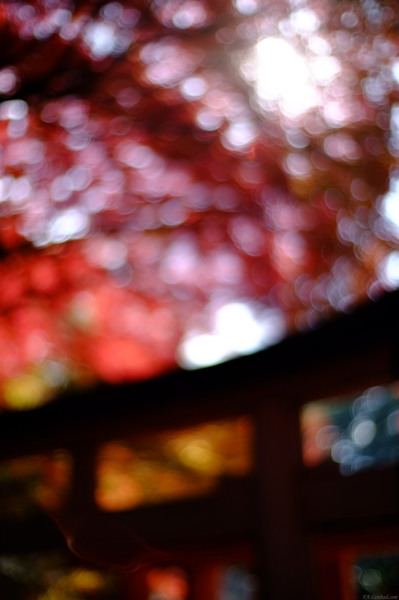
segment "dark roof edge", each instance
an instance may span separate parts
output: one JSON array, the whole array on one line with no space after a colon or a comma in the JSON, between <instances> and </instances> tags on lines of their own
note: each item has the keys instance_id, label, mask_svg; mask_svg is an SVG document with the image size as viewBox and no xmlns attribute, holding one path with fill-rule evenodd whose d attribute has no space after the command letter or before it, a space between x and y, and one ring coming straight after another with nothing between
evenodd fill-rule
<instances>
[{"instance_id":1,"label":"dark roof edge","mask_svg":"<svg viewBox=\"0 0 399 600\"><path fill-rule=\"evenodd\" d=\"M378 301L366 302L352 310L350 314L338 314L306 333L297 333L289 336L277 344L251 355L242 356L214 366L191 371L179 369L150 380L116 385L101 384L89 389L65 393L54 401L37 409L21 412L4 412L0 417L0 448L8 440L41 434L40 431L63 429L78 424L102 421L129 413L151 410L189 397L192 403L210 392L215 393L233 390L245 385L292 374L308 367L325 364L343 357L349 357L383 345L394 348L399 330L399 290L384 294Z\"/></svg>"}]
</instances>

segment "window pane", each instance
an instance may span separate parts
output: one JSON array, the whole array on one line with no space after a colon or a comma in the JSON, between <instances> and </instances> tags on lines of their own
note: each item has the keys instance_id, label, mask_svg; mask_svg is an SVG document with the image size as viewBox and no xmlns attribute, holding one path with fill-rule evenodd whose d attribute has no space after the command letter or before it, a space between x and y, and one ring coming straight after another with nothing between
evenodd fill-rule
<instances>
[{"instance_id":1,"label":"window pane","mask_svg":"<svg viewBox=\"0 0 399 600\"><path fill-rule=\"evenodd\" d=\"M133 441L123 440L111 442L103 445L98 454L96 499L100 507L105 510L115 511L133 508L138 505L156 503L201 495L212 491L222 476L238 477L248 474L252 465L252 429L250 420L245 417L232 421L223 421L210 423L183 430L169 431L138 437Z\"/></svg>"},{"instance_id":2,"label":"window pane","mask_svg":"<svg viewBox=\"0 0 399 600\"><path fill-rule=\"evenodd\" d=\"M399 461L399 382L386 386L377 386L369 388L353 396L313 402L303 407L302 416L303 459L306 466L315 466L326 460L331 459L339 464L341 473L347 475L365 468L387 465Z\"/></svg>"},{"instance_id":3,"label":"window pane","mask_svg":"<svg viewBox=\"0 0 399 600\"><path fill-rule=\"evenodd\" d=\"M187 575L184 570L178 567L169 567L165 568L150 569L147 574L147 581L149 589L148 600L185 600L188 598L189 588Z\"/></svg>"},{"instance_id":4,"label":"window pane","mask_svg":"<svg viewBox=\"0 0 399 600\"><path fill-rule=\"evenodd\" d=\"M123 597L119 591L118 580L112 575L91 567L72 565L68 564L68 558L63 552L53 552L49 553L22 555L0 555L0 588L2 600L25 600L29 599L40 600L118 600Z\"/></svg>"},{"instance_id":5,"label":"window pane","mask_svg":"<svg viewBox=\"0 0 399 600\"><path fill-rule=\"evenodd\" d=\"M21 515L34 510L39 506L53 510L60 507L70 486L72 471L72 459L69 453L63 450L57 450L49 454L31 456L13 459L0 463L0 509L3 514Z\"/></svg>"},{"instance_id":6,"label":"window pane","mask_svg":"<svg viewBox=\"0 0 399 600\"><path fill-rule=\"evenodd\" d=\"M226 569L222 576L218 600L254 600L256 592L256 581L254 576L246 567L238 565L232 565Z\"/></svg>"},{"instance_id":7,"label":"window pane","mask_svg":"<svg viewBox=\"0 0 399 600\"><path fill-rule=\"evenodd\" d=\"M354 566L355 579L357 590L356 600L362 600L367 597L384 598L398 598L399 590L399 548L395 554L390 553L374 556L363 556L359 558Z\"/></svg>"}]
</instances>

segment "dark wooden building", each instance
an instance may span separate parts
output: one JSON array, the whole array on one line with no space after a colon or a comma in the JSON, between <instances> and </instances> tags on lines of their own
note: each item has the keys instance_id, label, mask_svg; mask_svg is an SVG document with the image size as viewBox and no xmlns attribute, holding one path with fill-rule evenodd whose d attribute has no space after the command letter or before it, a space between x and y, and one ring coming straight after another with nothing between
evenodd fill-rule
<instances>
[{"instance_id":1,"label":"dark wooden building","mask_svg":"<svg viewBox=\"0 0 399 600\"><path fill-rule=\"evenodd\" d=\"M371 386L390 384L398 378L398 292L394 292L349 314L337 317L308 333L293 336L270 348L217 366L191 372L179 371L139 384L99 387L66 396L42 408L22 413L3 413L0 418L0 449L1 461L46 453L61 448L70 451L73 462L71 490L57 516L62 528L73 537L78 530L84 544L77 550L93 563L136 563L135 536L146 541L144 548L156 548L154 563L176 565L188 572L191 600L216 600L215 580L218 564L244 564L255 576L259 599L317 598L324 600L357 597L350 579L356 556L392 552L399 549L398 467L394 464L360 471L349 476L341 475L338 464L328 461L312 467L303 464L300 423L300 408L311 400L352 395ZM221 476L212 491L201 496L139 506L129 510L103 511L95 497L95 457L101 445L121 438L134 441L138 436L244 417L250 421L253 468L241 476ZM66 546L52 518L39 512L32 517L2 517L0 554L31 553ZM142 567L121 574L126 585L121 599L148 599L146 556Z\"/></svg>"}]
</instances>

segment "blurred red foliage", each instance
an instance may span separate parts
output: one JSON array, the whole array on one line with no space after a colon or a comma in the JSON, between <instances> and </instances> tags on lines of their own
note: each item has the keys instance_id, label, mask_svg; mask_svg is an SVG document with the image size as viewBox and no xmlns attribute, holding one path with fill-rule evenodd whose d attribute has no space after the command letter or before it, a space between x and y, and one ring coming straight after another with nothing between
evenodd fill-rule
<instances>
[{"instance_id":1,"label":"blurred red foliage","mask_svg":"<svg viewBox=\"0 0 399 600\"><path fill-rule=\"evenodd\" d=\"M332 0L309 0L300 5L284 0L273 3L251 0L196 1L123 0L119 2L42 0L34 2L0 2L0 247L0 341L3 358L0 369L4 405L15 409L27 406L22 398L34 383L37 394L29 406L49 400L61 387L98 378L113 382L150 377L174 366L192 337L218 331L218 310L237 302L246 307L263 330L257 343L269 344L279 337L265 327L265 311L272 310L281 331L305 330L335 311L346 310L367 297L372 299L399 282L397 259L399 217L388 204L397 181L399 60L397 31L398 7L395 1L349 3ZM229 348L222 346L221 359L229 356Z\"/></svg>"}]
</instances>

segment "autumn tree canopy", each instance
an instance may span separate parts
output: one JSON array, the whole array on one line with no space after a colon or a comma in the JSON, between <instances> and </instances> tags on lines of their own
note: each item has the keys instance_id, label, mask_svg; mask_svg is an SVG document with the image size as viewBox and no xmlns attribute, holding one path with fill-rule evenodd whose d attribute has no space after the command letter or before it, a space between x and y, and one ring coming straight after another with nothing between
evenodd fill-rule
<instances>
[{"instance_id":1,"label":"autumn tree canopy","mask_svg":"<svg viewBox=\"0 0 399 600\"><path fill-rule=\"evenodd\" d=\"M289 332L305 330L337 311L346 311L367 298L373 300L399 283L399 185L397 161L399 149L399 10L396 0L123 0L116 2L89 0L0 2L0 170L0 346L3 352L0 367L1 404L6 408L33 407L48 400L66 386L86 384L99 379L111 382L148 378L176 366L202 366L273 343Z\"/></svg>"}]
</instances>

